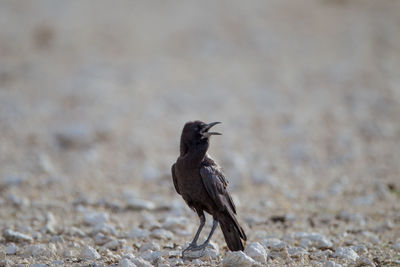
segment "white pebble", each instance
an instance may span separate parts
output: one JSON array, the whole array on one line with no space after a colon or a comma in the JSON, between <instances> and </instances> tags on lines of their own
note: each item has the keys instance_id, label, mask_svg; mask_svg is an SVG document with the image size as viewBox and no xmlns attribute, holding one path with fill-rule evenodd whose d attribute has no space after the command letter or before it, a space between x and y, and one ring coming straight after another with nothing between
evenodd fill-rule
<instances>
[{"instance_id":1,"label":"white pebble","mask_svg":"<svg viewBox=\"0 0 400 267\"><path fill-rule=\"evenodd\" d=\"M102 247L112 250L117 250L121 245L121 243L117 240L112 240L110 241L103 245L105 246Z\"/></svg>"},{"instance_id":2,"label":"white pebble","mask_svg":"<svg viewBox=\"0 0 400 267\"><path fill-rule=\"evenodd\" d=\"M257 265L256 261L255 261L251 258L245 254L241 251L237 251L233 252L229 251L226 255L222 262L222 266L229 267L245 267L250 266Z\"/></svg>"},{"instance_id":3,"label":"white pebble","mask_svg":"<svg viewBox=\"0 0 400 267\"><path fill-rule=\"evenodd\" d=\"M9 244L5 249L5 253L8 255L13 255L17 253L18 249L18 247L13 243Z\"/></svg>"},{"instance_id":4,"label":"white pebble","mask_svg":"<svg viewBox=\"0 0 400 267\"><path fill-rule=\"evenodd\" d=\"M149 262L145 260L140 257L134 257L132 260L133 263L138 267L153 267L153 265Z\"/></svg>"},{"instance_id":5,"label":"white pebble","mask_svg":"<svg viewBox=\"0 0 400 267\"><path fill-rule=\"evenodd\" d=\"M286 247L286 243L276 238L268 238L270 239L265 239L261 241L261 242L263 246L272 250L281 250L285 248Z\"/></svg>"},{"instance_id":6,"label":"white pebble","mask_svg":"<svg viewBox=\"0 0 400 267\"><path fill-rule=\"evenodd\" d=\"M101 257L100 255L93 247L86 245L82 250L80 256L83 259L88 260L92 260L99 259Z\"/></svg>"},{"instance_id":7,"label":"white pebble","mask_svg":"<svg viewBox=\"0 0 400 267\"><path fill-rule=\"evenodd\" d=\"M126 258L122 259L119 263L119 267L136 267L136 265L130 260Z\"/></svg>"},{"instance_id":8,"label":"white pebble","mask_svg":"<svg viewBox=\"0 0 400 267\"><path fill-rule=\"evenodd\" d=\"M333 257L337 258L346 259L354 261L358 259L359 257L357 253L352 249L349 247L340 247L336 249L334 255L333 253Z\"/></svg>"},{"instance_id":9,"label":"white pebble","mask_svg":"<svg viewBox=\"0 0 400 267\"><path fill-rule=\"evenodd\" d=\"M6 229L3 233L3 237L4 237L6 241L19 242L31 242L33 241L32 237L29 236L12 230L10 229Z\"/></svg>"},{"instance_id":10,"label":"white pebble","mask_svg":"<svg viewBox=\"0 0 400 267\"><path fill-rule=\"evenodd\" d=\"M400 251L400 240L399 240L394 244L393 244L392 248L397 251Z\"/></svg>"},{"instance_id":11,"label":"white pebble","mask_svg":"<svg viewBox=\"0 0 400 267\"><path fill-rule=\"evenodd\" d=\"M185 217L167 217L165 221L163 222L162 227L168 230L173 230L177 228L182 229L186 229L186 228L188 224L188 219Z\"/></svg>"},{"instance_id":12,"label":"white pebble","mask_svg":"<svg viewBox=\"0 0 400 267\"><path fill-rule=\"evenodd\" d=\"M113 239L108 236L105 236L105 235L101 233L97 233L93 238L96 245L103 245L112 240Z\"/></svg>"},{"instance_id":13,"label":"white pebble","mask_svg":"<svg viewBox=\"0 0 400 267\"><path fill-rule=\"evenodd\" d=\"M266 263L267 259L267 254L265 249L260 243L256 242L252 242L247 245L245 250L245 254L249 256L256 261L263 263Z\"/></svg>"},{"instance_id":14,"label":"white pebble","mask_svg":"<svg viewBox=\"0 0 400 267\"><path fill-rule=\"evenodd\" d=\"M338 264L333 261L326 261L324 265L322 266L325 267L342 267L342 265Z\"/></svg>"},{"instance_id":15,"label":"white pebble","mask_svg":"<svg viewBox=\"0 0 400 267\"><path fill-rule=\"evenodd\" d=\"M135 227L131 229L131 230L127 235L128 238L136 239L137 238L147 238L150 234L151 233L147 230Z\"/></svg>"},{"instance_id":16,"label":"white pebble","mask_svg":"<svg viewBox=\"0 0 400 267\"><path fill-rule=\"evenodd\" d=\"M161 239L165 240L172 239L173 237L173 233L167 230L163 229L156 229L151 232L151 237L153 237L157 239Z\"/></svg>"},{"instance_id":17,"label":"white pebble","mask_svg":"<svg viewBox=\"0 0 400 267\"><path fill-rule=\"evenodd\" d=\"M137 210L154 210L155 208L155 204L150 201L140 199L136 198L132 198L127 200L127 207L128 209Z\"/></svg>"},{"instance_id":18,"label":"white pebble","mask_svg":"<svg viewBox=\"0 0 400 267\"><path fill-rule=\"evenodd\" d=\"M295 238L300 240L300 242L301 246L306 248L309 246L313 246L321 249L332 248L333 245L331 241L329 240L324 236L318 233L309 233L299 232L295 234Z\"/></svg>"},{"instance_id":19,"label":"white pebble","mask_svg":"<svg viewBox=\"0 0 400 267\"><path fill-rule=\"evenodd\" d=\"M106 213L95 212L91 212L91 213L85 215L84 217L84 221L85 223L90 225L95 226L99 224L102 224L107 222L109 218L109 215Z\"/></svg>"}]
</instances>

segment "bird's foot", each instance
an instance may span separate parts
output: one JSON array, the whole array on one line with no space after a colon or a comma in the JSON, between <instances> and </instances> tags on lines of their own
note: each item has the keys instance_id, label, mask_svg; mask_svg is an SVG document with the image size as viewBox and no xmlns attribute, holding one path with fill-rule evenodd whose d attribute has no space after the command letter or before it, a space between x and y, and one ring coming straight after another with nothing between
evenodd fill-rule
<instances>
[{"instance_id":1,"label":"bird's foot","mask_svg":"<svg viewBox=\"0 0 400 267\"><path fill-rule=\"evenodd\" d=\"M199 245L191 243L189 245L182 253L182 258L198 258L203 256L206 248L208 244L208 242L206 242L201 245Z\"/></svg>"}]
</instances>

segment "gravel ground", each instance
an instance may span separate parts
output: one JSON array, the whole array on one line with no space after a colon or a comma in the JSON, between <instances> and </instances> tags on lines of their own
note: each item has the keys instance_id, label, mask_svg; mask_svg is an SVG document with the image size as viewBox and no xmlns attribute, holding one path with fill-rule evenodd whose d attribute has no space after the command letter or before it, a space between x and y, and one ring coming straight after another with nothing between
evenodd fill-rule
<instances>
[{"instance_id":1,"label":"gravel ground","mask_svg":"<svg viewBox=\"0 0 400 267\"><path fill-rule=\"evenodd\" d=\"M1 1L0 6L0 200L0 266L207 266L211 265L240 266L400 266L400 15L400 1L347 0L178 2L152 1L50 1ZM198 218L174 191L169 168L178 156L179 136L184 123L196 119L224 122L217 128L224 136L212 138L210 153L224 167L238 211L238 217L248 236L246 252L229 253L219 229L204 257L191 260L180 259L180 252L192 238L198 224ZM208 234L211 221L209 217L202 238Z\"/></svg>"}]
</instances>

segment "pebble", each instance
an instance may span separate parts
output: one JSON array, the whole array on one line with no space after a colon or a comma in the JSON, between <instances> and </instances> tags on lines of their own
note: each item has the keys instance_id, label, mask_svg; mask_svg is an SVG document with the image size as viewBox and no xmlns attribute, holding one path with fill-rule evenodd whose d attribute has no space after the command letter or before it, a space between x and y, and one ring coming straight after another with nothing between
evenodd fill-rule
<instances>
[{"instance_id":1,"label":"pebble","mask_svg":"<svg viewBox=\"0 0 400 267\"><path fill-rule=\"evenodd\" d=\"M349 247L338 247L333 255L333 257L342 259L346 259L350 260L355 261L359 258L358 254L352 249Z\"/></svg>"},{"instance_id":2,"label":"pebble","mask_svg":"<svg viewBox=\"0 0 400 267\"><path fill-rule=\"evenodd\" d=\"M127 235L128 238L136 239L137 238L145 238L149 237L150 233L148 230L143 229L136 227L135 227L131 229L131 230Z\"/></svg>"},{"instance_id":3,"label":"pebble","mask_svg":"<svg viewBox=\"0 0 400 267\"><path fill-rule=\"evenodd\" d=\"M86 214L84 217L84 222L87 224L94 226L101 224L103 224L107 222L109 218L109 216L107 213L93 212L92 213Z\"/></svg>"},{"instance_id":4,"label":"pebble","mask_svg":"<svg viewBox=\"0 0 400 267\"><path fill-rule=\"evenodd\" d=\"M65 264L63 260L56 260L51 263L52 266L63 265Z\"/></svg>"},{"instance_id":5,"label":"pebble","mask_svg":"<svg viewBox=\"0 0 400 267\"><path fill-rule=\"evenodd\" d=\"M80 229L76 227L72 226L73 227L69 227L66 231L66 234L71 236L84 237L86 236L86 233Z\"/></svg>"},{"instance_id":6,"label":"pebble","mask_svg":"<svg viewBox=\"0 0 400 267\"><path fill-rule=\"evenodd\" d=\"M119 263L119 267L136 267L136 265L130 260L126 258L122 259Z\"/></svg>"},{"instance_id":7,"label":"pebble","mask_svg":"<svg viewBox=\"0 0 400 267\"><path fill-rule=\"evenodd\" d=\"M373 262L369 259L365 257L359 257L357 260L356 266L371 266L375 267L376 266L374 262Z\"/></svg>"},{"instance_id":8,"label":"pebble","mask_svg":"<svg viewBox=\"0 0 400 267\"><path fill-rule=\"evenodd\" d=\"M279 239L275 238L269 238L261 241L262 245L266 248L273 250L281 250L285 248L287 244Z\"/></svg>"},{"instance_id":9,"label":"pebble","mask_svg":"<svg viewBox=\"0 0 400 267\"><path fill-rule=\"evenodd\" d=\"M108 236L106 236L102 233L97 233L93 238L96 245L103 245L112 240L113 239Z\"/></svg>"},{"instance_id":10,"label":"pebble","mask_svg":"<svg viewBox=\"0 0 400 267\"><path fill-rule=\"evenodd\" d=\"M318 233L312 233L298 232L296 233L295 234L295 238L300 240L299 242L302 246L303 247L307 248L308 246L312 246L317 248L322 249L332 248L333 245L331 241L329 240L324 236Z\"/></svg>"},{"instance_id":11,"label":"pebble","mask_svg":"<svg viewBox=\"0 0 400 267\"><path fill-rule=\"evenodd\" d=\"M172 239L173 237L173 233L169 231L164 229L158 228L159 229L155 229L151 232L150 236L157 239L161 239L165 240Z\"/></svg>"},{"instance_id":12,"label":"pebble","mask_svg":"<svg viewBox=\"0 0 400 267\"><path fill-rule=\"evenodd\" d=\"M33 264L29 265L29 267L48 267L48 265L42 264Z\"/></svg>"},{"instance_id":13,"label":"pebble","mask_svg":"<svg viewBox=\"0 0 400 267\"><path fill-rule=\"evenodd\" d=\"M161 257L161 253L156 251L148 250L140 254L140 257L147 261L152 263L153 264Z\"/></svg>"},{"instance_id":14,"label":"pebble","mask_svg":"<svg viewBox=\"0 0 400 267\"><path fill-rule=\"evenodd\" d=\"M149 262L140 257L134 257L132 260L133 263L138 267L153 267L153 265Z\"/></svg>"},{"instance_id":15,"label":"pebble","mask_svg":"<svg viewBox=\"0 0 400 267\"><path fill-rule=\"evenodd\" d=\"M81 251L80 257L83 259L88 260L93 260L101 258L100 254L92 247L87 245L86 246L85 245Z\"/></svg>"},{"instance_id":16,"label":"pebble","mask_svg":"<svg viewBox=\"0 0 400 267\"><path fill-rule=\"evenodd\" d=\"M42 244L37 244L33 245L30 245L24 248L24 255L28 257L29 257L49 256L55 253L55 247L47 247L46 245Z\"/></svg>"},{"instance_id":17,"label":"pebble","mask_svg":"<svg viewBox=\"0 0 400 267\"><path fill-rule=\"evenodd\" d=\"M6 247L4 252L8 255L15 255L17 253L18 249L18 247L13 243L11 243Z\"/></svg>"},{"instance_id":18,"label":"pebble","mask_svg":"<svg viewBox=\"0 0 400 267\"><path fill-rule=\"evenodd\" d=\"M66 125L56 131L55 136L58 143L62 148L67 149L77 148L81 149L83 148L87 148L93 143L94 139L94 133L90 126L86 124L75 123L75 124Z\"/></svg>"},{"instance_id":19,"label":"pebble","mask_svg":"<svg viewBox=\"0 0 400 267\"><path fill-rule=\"evenodd\" d=\"M303 256L309 255L309 251L308 253L303 247L294 247L292 248L288 248L288 253L291 257L300 258L305 257Z\"/></svg>"},{"instance_id":20,"label":"pebble","mask_svg":"<svg viewBox=\"0 0 400 267\"><path fill-rule=\"evenodd\" d=\"M112 240L110 241L103 245L105 246L102 247L112 250L116 250L121 247L121 243L117 240Z\"/></svg>"},{"instance_id":21,"label":"pebble","mask_svg":"<svg viewBox=\"0 0 400 267\"><path fill-rule=\"evenodd\" d=\"M256 261L260 262L265 264L267 260L267 254L265 249L260 243L256 242L252 242L252 243L247 244L245 251L244 250L245 254L249 256Z\"/></svg>"},{"instance_id":22,"label":"pebble","mask_svg":"<svg viewBox=\"0 0 400 267\"><path fill-rule=\"evenodd\" d=\"M110 225L105 223L100 223L102 224L97 224L94 228L92 232L92 234L102 233L104 234L117 235L117 233L114 227Z\"/></svg>"},{"instance_id":23,"label":"pebble","mask_svg":"<svg viewBox=\"0 0 400 267\"><path fill-rule=\"evenodd\" d=\"M400 240L398 240L394 245L393 243L392 248L397 251L400 251Z\"/></svg>"},{"instance_id":24,"label":"pebble","mask_svg":"<svg viewBox=\"0 0 400 267\"><path fill-rule=\"evenodd\" d=\"M326 261L323 266L324 267L341 267L343 266L339 264L334 262L335 261Z\"/></svg>"},{"instance_id":25,"label":"pebble","mask_svg":"<svg viewBox=\"0 0 400 267\"><path fill-rule=\"evenodd\" d=\"M135 198L131 198L127 200L127 209L136 210L153 210L155 209L155 205L153 202L146 200Z\"/></svg>"},{"instance_id":26,"label":"pebble","mask_svg":"<svg viewBox=\"0 0 400 267\"><path fill-rule=\"evenodd\" d=\"M162 227L168 230L173 230L177 228L183 229L187 229L186 228L188 224L188 219L185 217L167 217L163 223L162 222Z\"/></svg>"},{"instance_id":27,"label":"pebble","mask_svg":"<svg viewBox=\"0 0 400 267\"><path fill-rule=\"evenodd\" d=\"M8 175L4 177L0 180L0 188L4 187L6 188L14 186L18 186L22 184L26 179L20 176L16 175Z\"/></svg>"},{"instance_id":28,"label":"pebble","mask_svg":"<svg viewBox=\"0 0 400 267\"><path fill-rule=\"evenodd\" d=\"M3 237L4 237L6 241L17 242L15 243L24 242L31 242L33 241L32 237L22 233L14 231L10 229L6 229L3 233Z\"/></svg>"},{"instance_id":29,"label":"pebble","mask_svg":"<svg viewBox=\"0 0 400 267\"><path fill-rule=\"evenodd\" d=\"M155 251L159 251L161 250L160 245L152 241L148 242L144 244L140 247L140 252L144 252L150 250Z\"/></svg>"},{"instance_id":30,"label":"pebble","mask_svg":"<svg viewBox=\"0 0 400 267\"><path fill-rule=\"evenodd\" d=\"M258 265L256 261L255 261L250 257L241 251L237 251L233 252L229 251L226 255L222 262L222 266L229 267L241 267L256 266Z\"/></svg>"}]
</instances>

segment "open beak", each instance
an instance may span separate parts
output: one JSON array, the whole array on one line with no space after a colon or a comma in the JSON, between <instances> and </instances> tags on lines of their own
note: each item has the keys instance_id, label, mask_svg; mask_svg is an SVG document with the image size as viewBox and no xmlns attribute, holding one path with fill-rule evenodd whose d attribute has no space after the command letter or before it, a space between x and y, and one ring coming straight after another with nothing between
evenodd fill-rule
<instances>
[{"instance_id":1,"label":"open beak","mask_svg":"<svg viewBox=\"0 0 400 267\"><path fill-rule=\"evenodd\" d=\"M221 133L215 132L208 132L209 129L216 125L222 123L220 122L213 122L208 124L207 124L201 129L201 133L203 137L210 137L212 135L222 135Z\"/></svg>"}]
</instances>

